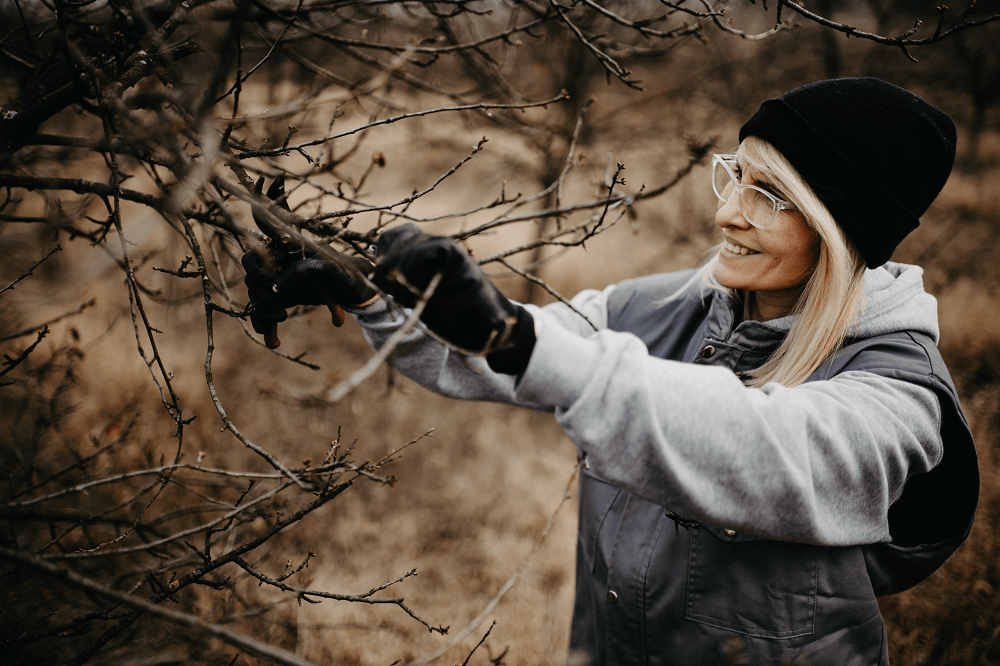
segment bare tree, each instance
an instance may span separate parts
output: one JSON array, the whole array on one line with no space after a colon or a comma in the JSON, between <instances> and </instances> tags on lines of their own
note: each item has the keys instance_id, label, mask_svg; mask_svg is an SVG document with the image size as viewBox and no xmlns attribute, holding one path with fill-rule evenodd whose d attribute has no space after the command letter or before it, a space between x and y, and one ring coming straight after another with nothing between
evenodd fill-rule
<instances>
[{"instance_id":1,"label":"bare tree","mask_svg":"<svg viewBox=\"0 0 1000 666\"><path fill-rule=\"evenodd\" d=\"M80 321L95 309L93 298L58 313L11 306L0 339L8 348L0 374L9 480L0 508L7 529L0 544L1 586L29 576L59 593L15 600L24 621L11 623L4 640L12 659L29 663L36 645L65 662L82 665L145 617L195 630L191 645L207 646L207 637L283 664L307 663L281 646L253 637L256 618L269 607L257 586L280 593L281 603L329 600L394 607L433 633L449 631L392 595L416 570L389 573L390 580L367 591L337 592L294 584L314 556L282 541L282 534L362 481L393 486L387 467L429 431L374 461L355 462L339 437L302 464L289 461L279 437L257 442L232 420L213 368L219 318L237 320L250 344L266 344L249 330L239 257L268 237L249 222L251 210L268 232L315 253L365 253L386 226L402 221L444 226L460 243L520 225L533 229L526 239L480 257L560 300L566 300L536 273L545 249L581 247L632 214L636 205L669 192L711 152L712 137L690 137L685 158L646 187L627 186L625 164L613 163L589 196L570 195L568 183L580 174L593 79L634 90L644 85L629 68L669 57L679 44L721 39L759 41L793 29L793 18L904 52L941 41L1000 18L975 16L973 3L955 20L939 8L930 36L917 25L894 38L860 30L782 0L731 13L725 3L706 0L615 2L539 0L342 1L184 0L6 0L0 3L0 56L7 65L2 84L9 98L0 109L0 237L11 274L0 298L33 283L73 244L73 260L90 253L106 255L119 267L125 289L113 297L127 305L137 355L155 386L172 444L170 453L157 460L138 438L137 407L122 396L114 425L86 436L62 426L86 395L75 369L88 352L76 330L61 344L49 337L55 324ZM222 445L189 435L195 415L180 398L165 342L149 310L164 305L201 310L205 385L223 431L253 457L221 468L203 464L203 450ZM417 184L409 195L388 196L374 184L383 169L407 169L368 147L382 134L435 117L453 118L459 134L484 136L471 145L449 144L451 163L435 173L408 174ZM510 193L502 183L484 202L424 205L490 149L486 135L528 146L532 193ZM336 403L361 385L414 326L435 285L433 281L400 334L362 367L329 388L324 400ZM199 604L223 587L238 593L242 611L197 610ZM259 181L285 178L289 208L261 196ZM132 245L131 234L154 227L170 240L157 250ZM764 15L767 28L744 30L729 14ZM272 351L295 366L317 368L301 355ZM181 283L196 285L184 299L176 296ZM275 546L289 563L275 565Z\"/></svg>"}]
</instances>

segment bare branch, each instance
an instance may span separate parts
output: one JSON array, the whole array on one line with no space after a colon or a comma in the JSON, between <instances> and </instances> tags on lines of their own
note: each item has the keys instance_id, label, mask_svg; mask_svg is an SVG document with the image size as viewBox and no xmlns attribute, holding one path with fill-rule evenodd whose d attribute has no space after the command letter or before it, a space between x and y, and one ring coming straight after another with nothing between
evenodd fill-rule
<instances>
[{"instance_id":1,"label":"bare branch","mask_svg":"<svg viewBox=\"0 0 1000 666\"><path fill-rule=\"evenodd\" d=\"M408 666L421 666L436 659L462 640L479 626L493 610L508 591L512 588L527 565L538 551L547 536L561 509L569 499L572 486L576 479L580 469L585 464L582 458L574 468L566 484L563 496L529 551L514 572L491 600L487 604L483 611L456 635L447 644L416 660L408 663Z\"/></svg>"},{"instance_id":2,"label":"bare branch","mask_svg":"<svg viewBox=\"0 0 1000 666\"><path fill-rule=\"evenodd\" d=\"M747 41L760 41L768 38L778 33L778 32L792 28L794 24L777 22L774 27L761 33L752 34L736 29L731 26L731 21L723 22L720 18L720 14L714 12L712 7L708 0L701 0L716 27L725 32L739 37ZM780 7L789 3L779 0L779 19L780 17Z\"/></svg>"},{"instance_id":3,"label":"bare branch","mask_svg":"<svg viewBox=\"0 0 1000 666\"><path fill-rule=\"evenodd\" d=\"M29 356L37 347L50 331L46 324L37 334L37 339L14 359L8 355L4 354L3 370L0 370L0 377L2 377L26 360ZM9 385L9 384L0 383L0 386Z\"/></svg>"},{"instance_id":4,"label":"bare branch","mask_svg":"<svg viewBox=\"0 0 1000 666\"><path fill-rule=\"evenodd\" d=\"M327 392L326 399L331 402L337 402L373 374L406 336L410 334L419 323L419 319L428 301L433 294L441 280L443 274L437 273L431 280L402 326L398 328L380 348L378 352L361 368Z\"/></svg>"},{"instance_id":5,"label":"bare branch","mask_svg":"<svg viewBox=\"0 0 1000 666\"><path fill-rule=\"evenodd\" d=\"M582 318L596 331L598 330L597 326L584 314L577 309L570 301L557 292L542 279L521 270L511 264L502 258L497 258L496 260L510 270L520 276L540 286L559 301L568 307Z\"/></svg>"},{"instance_id":6,"label":"bare branch","mask_svg":"<svg viewBox=\"0 0 1000 666\"><path fill-rule=\"evenodd\" d=\"M113 589L99 582L59 567L32 555L0 547L0 559L17 564L68 586L101 596L132 607L152 616L186 628L213 636L227 643L288 666L315 666L313 662L306 661L284 650L245 636L223 626L204 621L194 615L176 610L172 610Z\"/></svg>"},{"instance_id":7,"label":"bare branch","mask_svg":"<svg viewBox=\"0 0 1000 666\"><path fill-rule=\"evenodd\" d=\"M0 337L0 342L6 341L29 335L42 329L46 329L50 326L62 320L79 314L88 308L96 305L96 299L91 299L73 310L65 313L40 324L32 326L17 332Z\"/></svg>"},{"instance_id":8,"label":"bare branch","mask_svg":"<svg viewBox=\"0 0 1000 666\"><path fill-rule=\"evenodd\" d=\"M212 368L212 360L215 346L214 342L212 314L214 310L211 295L212 291L208 278L208 273L197 237L187 220L181 220L201 273L204 299L207 339L207 346L204 366L206 379L212 400L226 428L246 447L253 451L286 476L302 490L310 490L309 486L297 475L290 470L273 455L243 435L229 417L221 403L215 386Z\"/></svg>"},{"instance_id":9,"label":"bare branch","mask_svg":"<svg viewBox=\"0 0 1000 666\"><path fill-rule=\"evenodd\" d=\"M270 578L259 572L252 567L241 558L235 558L234 562L252 576L262 583L284 591L293 592L298 599L316 603L312 598L345 601L375 605L384 604L397 605L413 618L422 624L431 632L436 632L443 635L448 633L449 627L443 626L434 626L421 619L409 608L405 604L403 598L370 598L376 593L417 574L416 569L412 569L401 577L390 581L361 595L346 595L316 590L305 589L285 584L279 579Z\"/></svg>"},{"instance_id":10,"label":"bare branch","mask_svg":"<svg viewBox=\"0 0 1000 666\"><path fill-rule=\"evenodd\" d=\"M291 150L297 150L322 144L359 133L377 127L394 123L403 120L422 117L445 112L456 112L472 110L493 110L510 109L521 110L542 107L557 103L567 98L566 92L562 92L558 96L538 102L529 102L517 104L496 104L482 103L448 107L442 107L399 115L378 121L374 121L344 132L297 144L267 151L246 151L235 155L236 160L241 160L251 157L272 157L286 154ZM0 180L0 187L6 183Z\"/></svg>"},{"instance_id":11,"label":"bare branch","mask_svg":"<svg viewBox=\"0 0 1000 666\"><path fill-rule=\"evenodd\" d=\"M627 86L636 90L642 90L638 83L629 79L631 72L623 67L617 62L587 39L580 28L575 25L566 14L565 9L554 0L548 0L559 17L567 26L582 45L589 50L607 71Z\"/></svg>"},{"instance_id":12,"label":"bare branch","mask_svg":"<svg viewBox=\"0 0 1000 666\"><path fill-rule=\"evenodd\" d=\"M30 268L7 286L0 290L0 294L12 289L19 282L32 275L35 268L36 268L56 253L62 250L61 245L56 245L53 249L40 259L32 264Z\"/></svg>"},{"instance_id":13,"label":"bare branch","mask_svg":"<svg viewBox=\"0 0 1000 666\"><path fill-rule=\"evenodd\" d=\"M964 14L958 24L947 30L941 30L945 19L944 8L939 8L940 17L934 32L930 37L916 39L912 37L921 25L919 21L909 30L898 37L887 37L864 31L846 24L842 24L809 11L797 3L786 0L778 0L780 6L785 6L809 20L822 26L845 34L849 36L865 39L882 45L899 47L910 61L916 62L915 58L909 53L907 47L931 45L970 29L988 24L1000 20L1000 14L993 15L976 21L970 21L968 12ZM970 2L970 9L975 4Z\"/></svg>"},{"instance_id":14,"label":"bare branch","mask_svg":"<svg viewBox=\"0 0 1000 666\"><path fill-rule=\"evenodd\" d=\"M495 619L491 625L477 645L472 649L467 657L463 662L462 666L467 666L473 655L480 646L482 646L492 631L496 624L496 620Z\"/></svg>"}]
</instances>

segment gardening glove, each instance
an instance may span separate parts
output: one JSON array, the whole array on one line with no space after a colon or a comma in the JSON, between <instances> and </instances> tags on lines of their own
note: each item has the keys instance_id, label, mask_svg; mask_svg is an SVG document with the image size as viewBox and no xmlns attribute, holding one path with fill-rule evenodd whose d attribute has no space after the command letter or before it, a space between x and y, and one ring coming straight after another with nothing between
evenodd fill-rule
<instances>
[{"instance_id":1,"label":"gardening glove","mask_svg":"<svg viewBox=\"0 0 1000 666\"><path fill-rule=\"evenodd\" d=\"M328 305L335 326L341 326L346 318L341 306L365 306L377 297L377 291L366 283L365 276L372 270L372 264L365 258L348 256L330 249L328 253L313 253L301 248L289 247L289 242L273 239L262 247L250 250L242 258L249 298L254 307L250 314L251 324L257 333L264 335L267 347L274 348L280 345L276 332L277 323L287 320L286 309L298 305ZM284 195L283 179L277 179L268 190L268 198L278 199ZM262 190L262 180L257 183L257 194ZM282 199L278 204L287 209L287 203ZM262 229L273 228L258 221Z\"/></svg>"},{"instance_id":2,"label":"gardening glove","mask_svg":"<svg viewBox=\"0 0 1000 666\"><path fill-rule=\"evenodd\" d=\"M488 363L495 372L520 376L526 368L536 341L533 317L525 308L510 301L485 276L476 262L460 247L450 239L428 235L411 222L384 232L377 243L377 264L372 278L373 282L404 306L414 307L434 276L440 272L443 278L427 303L421 317L424 324L441 338L464 350L485 354Z\"/></svg>"},{"instance_id":3,"label":"gardening glove","mask_svg":"<svg viewBox=\"0 0 1000 666\"><path fill-rule=\"evenodd\" d=\"M320 255L305 257L287 255L276 260L271 256L273 241L259 249L252 249L243 256L242 264L246 272L245 282L254 308L250 315L255 331L262 333L262 321L281 322L288 318L285 309L298 305L361 306L369 304L377 295L376 291L365 283L363 276L372 270L372 264L364 258L347 256L338 253L335 259Z\"/></svg>"}]
</instances>

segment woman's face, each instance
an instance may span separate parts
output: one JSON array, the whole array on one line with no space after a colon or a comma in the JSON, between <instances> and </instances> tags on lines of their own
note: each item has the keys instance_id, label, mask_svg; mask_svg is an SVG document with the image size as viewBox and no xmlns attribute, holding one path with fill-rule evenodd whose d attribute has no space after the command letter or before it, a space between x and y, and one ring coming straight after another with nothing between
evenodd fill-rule
<instances>
[{"instance_id":1,"label":"woman's face","mask_svg":"<svg viewBox=\"0 0 1000 666\"><path fill-rule=\"evenodd\" d=\"M751 225L742 214L738 196L730 196L727 202L719 204L715 220L724 231L723 243L714 271L715 278L724 287L755 292L754 313L764 319L771 319L789 314L818 260L820 244L819 237L806 223L802 214L796 211L780 210L774 225L767 229L760 229ZM780 198L786 198L766 180L744 168L739 176L743 184L752 184L770 191Z\"/></svg>"}]
</instances>

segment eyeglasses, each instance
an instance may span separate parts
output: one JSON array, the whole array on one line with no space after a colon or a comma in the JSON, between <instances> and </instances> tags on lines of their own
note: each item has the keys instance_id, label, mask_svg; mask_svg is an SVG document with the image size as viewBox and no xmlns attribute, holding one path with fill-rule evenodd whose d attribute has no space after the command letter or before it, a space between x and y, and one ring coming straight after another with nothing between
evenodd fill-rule
<instances>
[{"instance_id":1,"label":"eyeglasses","mask_svg":"<svg viewBox=\"0 0 1000 666\"><path fill-rule=\"evenodd\" d=\"M713 190L721 202L728 202L734 191L738 194L743 217L752 225L761 229L767 229L774 225L780 210L796 210L796 205L781 199L757 186L742 184L736 174L740 168L734 154L714 154L712 165L712 174ZM730 185L735 189L730 190Z\"/></svg>"}]
</instances>

